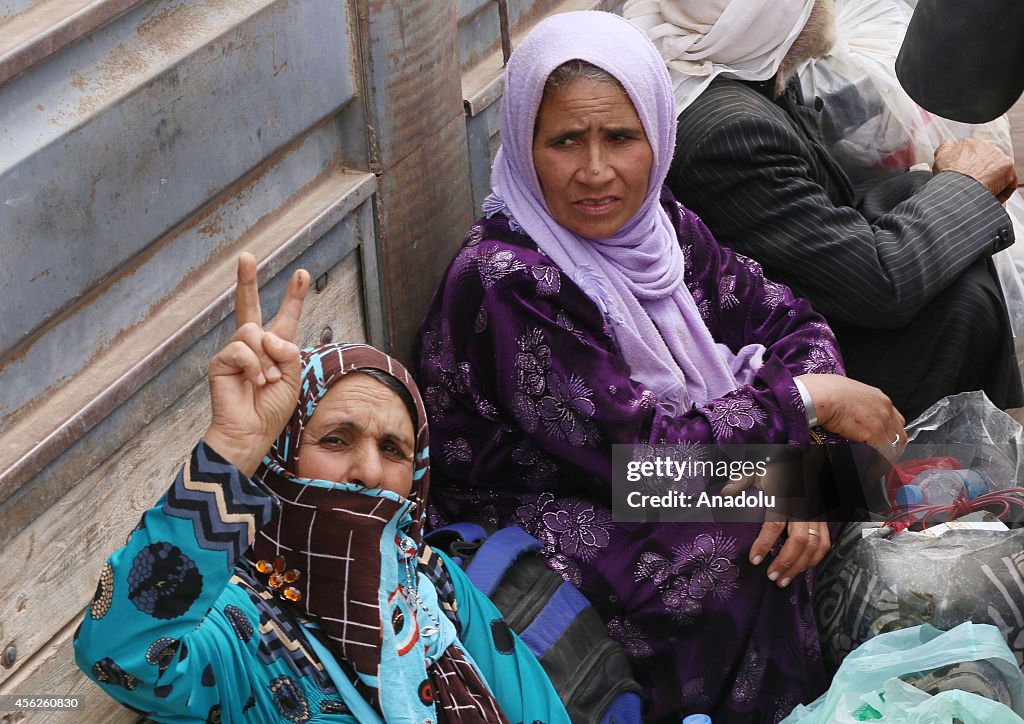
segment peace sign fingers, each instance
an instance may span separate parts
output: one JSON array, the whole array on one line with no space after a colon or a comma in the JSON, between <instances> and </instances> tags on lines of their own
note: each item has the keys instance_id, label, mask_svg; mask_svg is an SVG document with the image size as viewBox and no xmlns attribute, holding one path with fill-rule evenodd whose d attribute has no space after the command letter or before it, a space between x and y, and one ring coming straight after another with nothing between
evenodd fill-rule
<instances>
[{"instance_id":1,"label":"peace sign fingers","mask_svg":"<svg viewBox=\"0 0 1024 724\"><path fill-rule=\"evenodd\" d=\"M236 296L236 320L237 330L232 339L246 341L257 356L266 382L274 382L281 378L281 371L277 363L282 361L281 355L289 356L291 349L278 343L292 343L296 335L305 297L309 287L309 274L303 269L296 271L289 282L285 297L271 326L269 335L278 339L269 338L262 330L262 311L260 306L256 259L252 254L243 251L238 258ZM257 344L252 344L253 335L244 331L255 326L259 331L256 340Z\"/></svg>"},{"instance_id":2,"label":"peace sign fingers","mask_svg":"<svg viewBox=\"0 0 1024 724\"><path fill-rule=\"evenodd\" d=\"M229 343L212 358L209 370L212 418L204 437L211 446L246 475L252 474L295 408L301 376L300 352L294 342L310 277L306 270L298 270L292 276L278 314L269 331L264 331L260 306L256 258L244 252L238 257L236 298L236 329Z\"/></svg>"}]
</instances>

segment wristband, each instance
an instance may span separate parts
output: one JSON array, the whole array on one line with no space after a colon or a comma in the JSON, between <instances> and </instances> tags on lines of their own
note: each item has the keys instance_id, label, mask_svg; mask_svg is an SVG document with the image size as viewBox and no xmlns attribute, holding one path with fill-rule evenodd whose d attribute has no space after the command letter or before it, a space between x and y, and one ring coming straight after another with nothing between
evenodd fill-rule
<instances>
[{"instance_id":1,"label":"wristband","mask_svg":"<svg viewBox=\"0 0 1024 724\"><path fill-rule=\"evenodd\" d=\"M818 421L813 401L809 392L804 384L798 378L794 378L793 380L805 409L807 421L809 428L813 428L818 426Z\"/></svg>"}]
</instances>

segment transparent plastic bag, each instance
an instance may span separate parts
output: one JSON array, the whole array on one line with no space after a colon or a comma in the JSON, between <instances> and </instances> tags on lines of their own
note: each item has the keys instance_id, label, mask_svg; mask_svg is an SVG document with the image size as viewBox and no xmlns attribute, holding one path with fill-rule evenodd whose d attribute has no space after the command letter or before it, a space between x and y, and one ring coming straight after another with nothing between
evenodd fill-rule
<instances>
[{"instance_id":1,"label":"transparent plastic bag","mask_svg":"<svg viewBox=\"0 0 1024 724\"><path fill-rule=\"evenodd\" d=\"M1024 281L1021 276L1024 269L1024 193L1020 189L1006 202L1005 208L1012 222L1016 241L1012 246L992 256L1003 291L1015 344L1015 353L1022 376L1024 379Z\"/></svg>"},{"instance_id":2,"label":"transparent plastic bag","mask_svg":"<svg viewBox=\"0 0 1024 724\"><path fill-rule=\"evenodd\" d=\"M917 626L882 634L870 639L847 656L837 672L828 691L809 705L796 707L782 724L828 724L874 720L886 722L952 722L954 716L965 724L978 723L1023 722L1019 715L1024 713L1024 677L998 629L993 626L967 622L943 632L931 626ZM988 662L997 667L1007 684L1011 707L967 691L951 690L932 695L916 691L901 681L942 667L980 661Z\"/></svg>"},{"instance_id":3,"label":"transparent plastic bag","mask_svg":"<svg viewBox=\"0 0 1024 724\"><path fill-rule=\"evenodd\" d=\"M994 624L1002 634L1019 664L1024 664L1024 592L1018 583L1024 570L1024 529L1005 531L971 530L951 530L938 537L907 531L889 538L879 533L862 538L860 526L852 525L845 529L824 563L816 585L814 606L826 668L834 671L851 652L880 634L929 623L948 630L966 621ZM977 677L991 687L998 677L978 666ZM1005 695L988 689L988 696L1004 701Z\"/></svg>"},{"instance_id":4,"label":"transparent plastic bag","mask_svg":"<svg viewBox=\"0 0 1024 724\"><path fill-rule=\"evenodd\" d=\"M877 711L882 714L882 721L897 721L903 724L951 724L956 721L965 724L992 724L1018 722L1024 721L1004 704L962 690L947 690L932 696L898 679L890 679L885 683Z\"/></svg>"},{"instance_id":5,"label":"transparent plastic bag","mask_svg":"<svg viewBox=\"0 0 1024 724\"><path fill-rule=\"evenodd\" d=\"M855 182L882 177L920 163L931 166L935 148L946 138L959 139L972 136L992 141L1012 156L1009 123L1005 117L976 127L935 116L920 108L903 90L895 73L895 62L913 10L904 0L836 0L837 42L828 56L808 61L798 72L805 98L819 97L824 101L822 129L826 145Z\"/></svg>"},{"instance_id":6,"label":"transparent plastic bag","mask_svg":"<svg viewBox=\"0 0 1024 724\"><path fill-rule=\"evenodd\" d=\"M825 664L832 671L856 648L879 634L927 623L947 629L966 621L994 624L1003 633L1019 663L1024 664L1024 578L1024 531L951 530L938 537L907 531L891 537L892 528L861 538L861 526L850 525L843 531L822 566L816 587L815 608ZM942 399L908 425L907 459L920 460L950 456L962 467L977 470L987 478L992 495L1016 486L1022 473L1021 450L1024 432L1020 424L993 405L982 392L967 392ZM1021 506L1011 504L1007 520L1020 519ZM977 666L973 675L980 680L996 680Z\"/></svg>"},{"instance_id":7,"label":"transparent plastic bag","mask_svg":"<svg viewBox=\"0 0 1024 724\"><path fill-rule=\"evenodd\" d=\"M1022 485L1024 472L1020 453L1024 444L1024 430L1018 422L995 406L980 390L945 397L934 404L907 425L908 445L903 458L924 459L949 455L957 459L967 468L978 470L988 479L990 490L1001 490Z\"/></svg>"}]
</instances>

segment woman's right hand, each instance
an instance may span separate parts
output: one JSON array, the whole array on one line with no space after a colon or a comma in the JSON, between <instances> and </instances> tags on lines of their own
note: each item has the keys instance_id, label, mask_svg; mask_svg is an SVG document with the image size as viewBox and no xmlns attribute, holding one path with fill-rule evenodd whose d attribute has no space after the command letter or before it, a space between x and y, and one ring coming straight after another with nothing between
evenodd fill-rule
<instances>
[{"instance_id":1,"label":"woman's right hand","mask_svg":"<svg viewBox=\"0 0 1024 724\"><path fill-rule=\"evenodd\" d=\"M891 461L898 459L907 440L904 418L894 406L889 398L879 389L840 375L806 374L798 377L807 389L814 406L819 425L825 429L855 442L871 445L882 455Z\"/></svg>"},{"instance_id":2,"label":"woman's right hand","mask_svg":"<svg viewBox=\"0 0 1024 724\"><path fill-rule=\"evenodd\" d=\"M236 298L236 331L230 342L211 359L209 373L212 409L212 419L203 439L219 454L249 477L255 472L267 451L291 416L297 403L301 374L299 350L293 341L297 330L305 295L309 286L309 274L304 270L297 270L289 282L287 291L269 331L263 329L258 290L256 260L251 254L243 253L238 258Z\"/></svg>"},{"instance_id":3,"label":"woman's right hand","mask_svg":"<svg viewBox=\"0 0 1024 724\"><path fill-rule=\"evenodd\" d=\"M890 461L896 461L906 443L905 420L885 394L879 389L839 375L807 374L798 377L811 397L820 426L852 441L871 445ZM831 545L828 524L820 521L766 521L749 554L752 565L759 565L785 529L788 533L787 541L769 567L767 573L780 587L785 587L800 573L819 564Z\"/></svg>"}]
</instances>

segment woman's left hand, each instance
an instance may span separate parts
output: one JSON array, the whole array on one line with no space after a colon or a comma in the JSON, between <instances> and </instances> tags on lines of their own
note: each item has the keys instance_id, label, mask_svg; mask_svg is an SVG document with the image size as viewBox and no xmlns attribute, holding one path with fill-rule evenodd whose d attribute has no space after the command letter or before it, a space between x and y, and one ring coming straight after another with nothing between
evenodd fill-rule
<instances>
[{"instance_id":1,"label":"woman's left hand","mask_svg":"<svg viewBox=\"0 0 1024 724\"><path fill-rule=\"evenodd\" d=\"M780 587L786 587L799 574L818 565L830 548L831 540L827 522L818 521L806 522L766 521L762 526L760 533L751 548L749 559L752 564L759 565L785 530L787 538L781 549L767 569L767 576Z\"/></svg>"},{"instance_id":2,"label":"woman's left hand","mask_svg":"<svg viewBox=\"0 0 1024 724\"><path fill-rule=\"evenodd\" d=\"M820 426L853 442L871 445L885 458L894 462L899 459L907 440L904 417L893 405L890 399L879 389L840 375L828 374L804 374L799 377L809 393L815 407Z\"/></svg>"}]
</instances>

